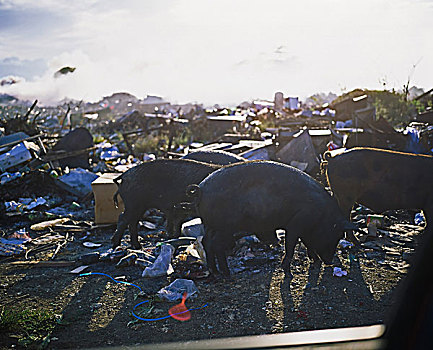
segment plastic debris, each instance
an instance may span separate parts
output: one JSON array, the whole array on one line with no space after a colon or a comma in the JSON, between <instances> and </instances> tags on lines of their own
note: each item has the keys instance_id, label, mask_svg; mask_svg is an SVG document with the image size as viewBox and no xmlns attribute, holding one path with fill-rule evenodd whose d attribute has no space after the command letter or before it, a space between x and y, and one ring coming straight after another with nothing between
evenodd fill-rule
<instances>
[{"instance_id":1,"label":"plastic debris","mask_svg":"<svg viewBox=\"0 0 433 350\"><path fill-rule=\"evenodd\" d=\"M83 242L83 246L84 246L88 248L97 248L102 246L102 244L100 243L95 243L87 241L85 242Z\"/></svg>"},{"instance_id":2,"label":"plastic debris","mask_svg":"<svg viewBox=\"0 0 433 350\"><path fill-rule=\"evenodd\" d=\"M80 168L71 170L69 173L57 178L63 185L65 189L74 194L80 196L84 196L88 194L92 191L91 183L99 176L87 170Z\"/></svg>"},{"instance_id":3,"label":"plastic debris","mask_svg":"<svg viewBox=\"0 0 433 350\"><path fill-rule=\"evenodd\" d=\"M192 280L182 279L177 279L168 286L163 288L159 291L158 291L157 295L167 300L172 301L181 300L185 292L187 294L185 298L189 298L199 292L195 284Z\"/></svg>"},{"instance_id":4,"label":"plastic debris","mask_svg":"<svg viewBox=\"0 0 433 350\"><path fill-rule=\"evenodd\" d=\"M47 203L47 200L42 197L39 197L26 206L27 209L33 209L41 205L43 205Z\"/></svg>"},{"instance_id":5,"label":"plastic debris","mask_svg":"<svg viewBox=\"0 0 433 350\"><path fill-rule=\"evenodd\" d=\"M425 224L425 218L422 212L415 214L414 223L417 225L421 226Z\"/></svg>"},{"instance_id":6,"label":"plastic debris","mask_svg":"<svg viewBox=\"0 0 433 350\"><path fill-rule=\"evenodd\" d=\"M118 147L116 146L111 145L111 143L107 142L103 142L98 145L98 148L100 148L100 159L105 161L117 159L120 155Z\"/></svg>"},{"instance_id":7,"label":"plastic debris","mask_svg":"<svg viewBox=\"0 0 433 350\"><path fill-rule=\"evenodd\" d=\"M8 256L19 255L25 252L26 249L23 244L23 240L19 239L11 238L13 239L7 239L0 237L0 256Z\"/></svg>"},{"instance_id":8,"label":"plastic debris","mask_svg":"<svg viewBox=\"0 0 433 350\"><path fill-rule=\"evenodd\" d=\"M342 239L341 239L338 244L338 247L342 249L344 249L349 248L354 246L354 244L346 240Z\"/></svg>"},{"instance_id":9,"label":"plastic debris","mask_svg":"<svg viewBox=\"0 0 433 350\"><path fill-rule=\"evenodd\" d=\"M151 266L145 268L142 274L142 277L157 277L161 276L168 275L174 272L174 271L171 265L171 260L175 249L172 245L168 244L161 245L161 251L159 255L155 261Z\"/></svg>"},{"instance_id":10,"label":"plastic debris","mask_svg":"<svg viewBox=\"0 0 433 350\"><path fill-rule=\"evenodd\" d=\"M347 271L342 270L340 267L334 267L333 272L333 276L340 277L345 276L347 275Z\"/></svg>"},{"instance_id":11,"label":"plastic debris","mask_svg":"<svg viewBox=\"0 0 433 350\"><path fill-rule=\"evenodd\" d=\"M190 319L191 318L191 314L190 312L185 305L185 302L187 297L187 293L185 292L184 291L181 303L178 304L174 306L169 309L169 315L175 319L181 321L186 321Z\"/></svg>"},{"instance_id":12,"label":"plastic debris","mask_svg":"<svg viewBox=\"0 0 433 350\"><path fill-rule=\"evenodd\" d=\"M13 180L22 176L23 175L19 172L11 173L6 172L2 174L1 173L0 180L0 184L2 185Z\"/></svg>"}]
</instances>

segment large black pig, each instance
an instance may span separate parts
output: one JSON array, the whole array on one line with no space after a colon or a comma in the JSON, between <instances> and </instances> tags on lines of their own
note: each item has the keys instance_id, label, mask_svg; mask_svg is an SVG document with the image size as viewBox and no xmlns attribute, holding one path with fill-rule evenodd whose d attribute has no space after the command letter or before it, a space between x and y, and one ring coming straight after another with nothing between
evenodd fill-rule
<instances>
[{"instance_id":1,"label":"large black pig","mask_svg":"<svg viewBox=\"0 0 433 350\"><path fill-rule=\"evenodd\" d=\"M161 210L166 214L167 220L167 230L170 235L175 230L179 230L182 212L176 211L174 205L186 200L186 189L189 184L194 183L198 183L212 172L222 167L220 166L192 160L175 159L161 159L147 162L146 162L128 170L113 181L118 185L118 190L114 196L115 203L117 203L117 195L120 195L124 203L125 209L123 213L119 215L117 228L111 240L113 247L119 246L125 230L128 226L131 237L131 244L135 249L140 249L141 247L138 241L138 233L137 229L138 223L147 209L154 208Z\"/></svg>"},{"instance_id":2,"label":"large black pig","mask_svg":"<svg viewBox=\"0 0 433 350\"><path fill-rule=\"evenodd\" d=\"M241 232L255 233L262 241L276 241L275 229L282 229L286 231L285 254L282 264L287 276L290 276L290 264L294 248L300 238L306 246L310 256L318 255L325 263L330 264L337 244L345 229L354 229L352 225L344 218L336 202L317 181L308 175L293 167L279 163L268 161L255 161L230 165L214 172L207 177L198 185L188 186L189 195L193 197L199 214L202 219L206 232L203 242L210 269L216 271L216 259L222 273L228 276L229 272L226 259L225 251L233 246L235 234Z\"/></svg>"},{"instance_id":3,"label":"large black pig","mask_svg":"<svg viewBox=\"0 0 433 350\"><path fill-rule=\"evenodd\" d=\"M244 158L236 155L229 152L218 150L211 150L207 151L198 151L192 152L181 158L184 159L190 159L209 163L223 165L227 165L240 162L244 162L247 160Z\"/></svg>"},{"instance_id":4,"label":"large black pig","mask_svg":"<svg viewBox=\"0 0 433 350\"><path fill-rule=\"evenodd\" d=\"M345 217L349 219L352 207L356 203L362 204L377 212L395 209L423 209L428 223L433 216L433 157L431 156L413 154L373 148L354 148L331 158L328 153L324 155L327 162L327 176L328 182L334 194ZM429 223L429 230L432 230Z\"/></svg>"}]
</instances>

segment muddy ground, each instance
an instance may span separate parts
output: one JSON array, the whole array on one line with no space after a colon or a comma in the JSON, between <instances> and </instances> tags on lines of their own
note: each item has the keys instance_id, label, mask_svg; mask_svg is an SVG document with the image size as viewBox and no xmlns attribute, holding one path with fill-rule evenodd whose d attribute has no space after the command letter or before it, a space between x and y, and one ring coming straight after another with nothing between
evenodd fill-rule
<instances>
[{"instance_id":1,"label":"muddy ground","mask_svg":"<svg viewBox=\"0 0 433 350\"><path fill-rule=\"evenodd\" d=\"M117 283L104 276L80 276L69 272L79 264L64 267L28 265L16 261L49 261L54 249L17 258L3 258L0 262L0 304L3 310L19 307L50 310L59 317L53 331L45 337L43 345L54 349L155 343L199 339L205 339L377 324L384 322L396 298L396 290L406 275L423 227L413 224L413 212L401 211L386 214L384 227L379 232L379 237L368 237L361 248L337 248L333 263L348 273L344 277L333 276L333 267L315 267L309 262L304 246L298 245L291 267L293 280L286 279L279 265L283 250L281 246L267 247L260 244L245 242L241 244L229 262L233 274L230 280L219 278L198 278L194 280L199 292L195 298L185 301L188 308L201 308L191 311L191 319L183 322L170 318L157 321L137 321L131 314L132 309L138 302L151 299L153 308L144 318L157 318L167 315L168 309L179 302L158 301L153 298L157 291L185 273L185 264L175 264L175 273L171 276L148 279L141 277L141 269L135 266L118 269L114 263L99 262L90 266L85 272L102 272L120 280L136 284L144 291L142 296L135 287ZM82 245L84 240L103 244L95 250L102 252L110 248L109 239L115 227L69 232L70 240L53 261L75 261L83 254L95 251ZM41 339L25 343L21 340L27 336L18 330L10 331L0 330L0 345L4 348L41 345ZM365 229L366 211L354 211L356 221ZM146 239L149 246L165 237L159 233ZM29 232L33 239L47 232ZM15 229L4 224L2 228L4 233ZM145 309L137 309L143 316ZM58 234L67 236L64 230Z\"/></svg>"}]
</instances>

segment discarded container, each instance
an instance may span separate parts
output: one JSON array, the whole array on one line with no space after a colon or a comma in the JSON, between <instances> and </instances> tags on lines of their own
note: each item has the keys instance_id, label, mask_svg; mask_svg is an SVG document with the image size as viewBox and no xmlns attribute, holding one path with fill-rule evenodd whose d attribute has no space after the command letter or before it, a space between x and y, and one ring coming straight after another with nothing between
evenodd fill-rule
<instances>
[{"instance_id":1,"label":"discarded container","mask_svg":"<svg viewBox=\"0 0 433 350\"><path fill-rule=\"evenodd\" d=\"M173 267L172 269L171 262L172 256L175 250L173 246L169 244L164 244L161 248L161 252L153 264L145 269L142 274L142 277L157 277L161 276L168 275L174 272Z\"/></svg>"},{"instance_id":2,"label":"discarded container","mask_svg":"<svg viewBox=\"0 0 433 350\"><path fill-rule=\"evenodd\" d=\"M117 190L117 186L112 180L121 174L115 173L105 173L95 180L91 184L95 200L95 223L97 224L116 223L120 214L124 211L124 205L121 197L118 195L118 208L115 207L113 200L113 196Z\"/></svg>"},{"instance_id":3,"label":"discarded container","mask_svg":"<svg viewBox=\"0 0 433 350\"><path fill-rule=\"evenodd\" d=\"M189 298L199 292L195 284L192 280L182 279L177 279L168 286L161 289L157 294L160 297L170 301L174 301L182 299L184 293L186 292L187 294L186 298Z\"/></svg>"}]
</instances>

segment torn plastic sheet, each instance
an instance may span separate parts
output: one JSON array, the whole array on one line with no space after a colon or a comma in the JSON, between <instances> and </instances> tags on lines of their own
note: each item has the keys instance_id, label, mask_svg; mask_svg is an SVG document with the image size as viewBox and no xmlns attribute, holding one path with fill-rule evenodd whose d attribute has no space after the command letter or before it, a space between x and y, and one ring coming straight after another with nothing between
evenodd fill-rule
<instances>
[{"instance_id":1,"label":"torn plastic sheet","mask_svg":"<svg viewBox=\"0 0 433 350\"><path fill-rule=\"evenodd\" d=\"M172 245L168 244L164 244L161 248L161 252L153 264L145 269L142 274L142 277L157 277L167 275L169 275L174 272L173 268L171 264L171 260L175 249Z\"/></svg>"},{"instance_id":2,"label":"torn plastic sheet","mask_svg":"<svg viewBox=\"0 0 433 350\"><path fill-rule=\"evenodd\" d=\"M199 292L195 284L192 280L182 279L177 279L168 286L163 288L159 291L158 291L157 295L170 301L181 300L184 293L187 292L187 299Z\"/></svg>"}]
</instances>

